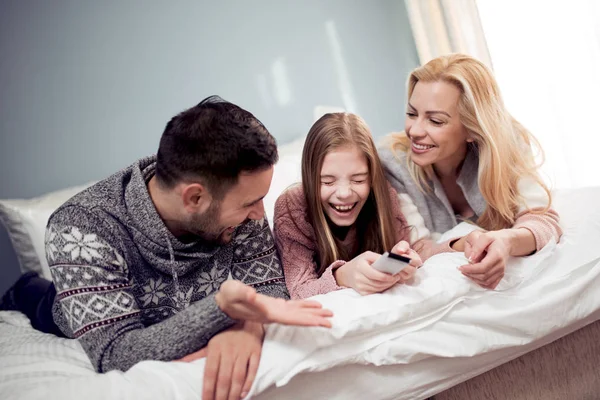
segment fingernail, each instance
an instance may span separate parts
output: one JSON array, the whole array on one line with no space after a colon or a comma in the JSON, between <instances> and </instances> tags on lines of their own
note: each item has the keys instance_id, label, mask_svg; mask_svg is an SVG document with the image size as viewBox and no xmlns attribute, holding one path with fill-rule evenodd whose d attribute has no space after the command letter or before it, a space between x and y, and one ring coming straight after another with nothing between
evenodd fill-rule
<instances>
[{"instance_id":1,"label":"fingernail","mask_svg":"<svg viewBox=\"0 0 600 400\"><path fill-rule=\"evenodd\" d=\"M240 396L240 398L243 398L247 396L249 394L246 392L242 392Z\"/></svg>"},{"instance_id":2,"label":"fingernail","mask_svg":"<svg viewBox=\"0 0 600 400\"><path fill-rule=\"evenodd\" d=\"M469 263L472 263L473 261L470 255L468 258Z\"/></svg>"}]
</instances>

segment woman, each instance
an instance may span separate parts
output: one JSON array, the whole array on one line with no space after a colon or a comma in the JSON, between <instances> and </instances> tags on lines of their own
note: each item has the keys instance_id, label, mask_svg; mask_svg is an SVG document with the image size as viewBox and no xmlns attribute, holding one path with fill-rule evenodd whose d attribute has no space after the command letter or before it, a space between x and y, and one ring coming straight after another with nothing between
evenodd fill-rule
<instances>
[{"instance_id":1,"label":"woman","mask_svg":"<svg viewBox=\"0 0 600 400\"><path fill-rule=\"evenodd\" d=\"M483 229L451 243L453 250L464 251L471 264L460 267L461 272L484 287L495 288L502 278L508 257L530 255L543 247L550 241L558 241L562 234L557 213L551 209L551 193L538 174L531 145L539 146L534 137L518 122L505 109L497 84L490 70L478 60L466 55L454 54L437 58L414 70L408 80L408 101L404 132L392 135L390 142L379 151L388 177L393 187L407 199L411 198L431 233L441 233L450 229L462 220L473 221Z\"/></svg>"},{"instance_id":2,"label":"woman","mask_svg":"<svg viewBox=\"0 0 600 400\"><path fill-rule=\"evenodd\" d=\"M287 286L292 298L303 298L325 293L345 287L351 287L361 294L379 293L397 283L409 280L422 263L421 258L408 244L410 230L401 211L396 191L387 182L370 131L364 121L354 114L342 113L325 114L315 123L308 133L302 156L302 184L291 187L282 193L275 204L274 225L275 239L281 256ZM396 275L387 274L374 269L371 264L379 258L381 253L390 250L395 253L407 255L412 260L410 265ZM427 253L444 250L443 246L435 249L428 248Z\"/></svg>"}]
</instances>

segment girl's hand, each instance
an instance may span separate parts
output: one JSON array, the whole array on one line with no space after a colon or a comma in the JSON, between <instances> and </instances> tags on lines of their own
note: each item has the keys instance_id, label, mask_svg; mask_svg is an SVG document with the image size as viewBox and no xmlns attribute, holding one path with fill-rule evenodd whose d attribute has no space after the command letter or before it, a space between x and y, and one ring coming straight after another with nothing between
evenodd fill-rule
<instances>
[{"instance_id":1,"label":"girl's hand","mask_svg":"<svg viewBox=\"0 0 600 400\"><path fill-rule=\"evenodd\" d=\"M376 270L371 266L381 255L368 251L359 255L352 260L346 263L334 271L334 276L338 285L352 288L356 290L359 294L364 295L382 292L394 285L401 279L400 274L394 275L387 274Z\"/></svg>"},{"instance_id":2,"label":"girl's hand","mask_svg":"<svg viewBox=\"0 0 600 400\"><path fill-rule=\"evenodd\" d=\"M421 258L417 252L410 248L410 245L405 241L401 241L395 245L391 251L391 252L396 254L405 256L411 259L410 264L397 274L400 277L399 282L404 282L408 281L413 278L415 274L417 269L423 265Z\"/></svg>"}]
</instances>

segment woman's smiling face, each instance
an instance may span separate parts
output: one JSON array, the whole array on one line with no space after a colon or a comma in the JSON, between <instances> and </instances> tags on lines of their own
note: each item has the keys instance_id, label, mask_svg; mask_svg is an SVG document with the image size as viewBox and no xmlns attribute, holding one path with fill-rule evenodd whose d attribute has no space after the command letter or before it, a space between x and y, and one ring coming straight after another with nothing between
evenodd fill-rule
<instances>
[{"instance_id":1,"label":"woman's smiling face","mask_svg":"<svg viewBox=\"0 0 600 400\"><path fill-rule=\"evenodd\" d=\"M415 86L408 103L405 124L405 131L411 142L411 158L414 163L422 167L431 165L446 167L454 167L460 165L465 156L467 147L468 133L460 120L459 109L460 90L455 86L444 81L426 82L419 81Z\"/></svg>"}]
</instances>

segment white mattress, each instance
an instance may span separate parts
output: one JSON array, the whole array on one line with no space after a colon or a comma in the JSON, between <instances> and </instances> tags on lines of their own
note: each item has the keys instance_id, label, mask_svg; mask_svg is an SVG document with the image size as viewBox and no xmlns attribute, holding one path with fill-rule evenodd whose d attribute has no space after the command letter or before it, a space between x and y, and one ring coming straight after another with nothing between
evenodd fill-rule
<instances>
[{"instance_id":1,"label":"white mattress","mask_svg":"<svg viewBox=\"0 0 600 400\"><path fill-rule=\"evenodd\" d=\"M558 246L550 245L536 255L512 260L505 279L496 291L483 290L459 274L454 267L466 262L460 253L435 256L419 271L415 284L395 287L385 294L361 297L347 290L316 297L335 312L334 329L286 327L275 325L269 327L258 374L253 390L256 399L365 399L416 399L425 398L545 344L600 318L600 209L600 187L559 193L554 201L566 233ZM0 317L0 398L86 398L151 398L200 399L204 360L190 363L141 362L125 373L114 371L103 375L95 374L77 342L34 332L21 314L4 312Z\"/></svg>"}]
</instances>

